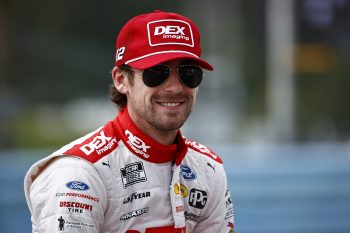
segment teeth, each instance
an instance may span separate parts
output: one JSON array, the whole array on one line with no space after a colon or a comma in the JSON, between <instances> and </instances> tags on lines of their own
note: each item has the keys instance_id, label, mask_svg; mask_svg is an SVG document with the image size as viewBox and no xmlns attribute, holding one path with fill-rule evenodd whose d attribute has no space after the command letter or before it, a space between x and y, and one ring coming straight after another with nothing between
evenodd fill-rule
<instances>
[{"instance_id":1,"label":"teeth","mask_svg":"<svg viewBox=\"0 0 350 233\"><path fill-rule=\"evenodd\" d=\"M169 103L171 102L163 102L159 104L163 105L161 106L173 107L177 106L181 103L177 102L175 103L173 102Z\"/></svg>"}]
</instances>

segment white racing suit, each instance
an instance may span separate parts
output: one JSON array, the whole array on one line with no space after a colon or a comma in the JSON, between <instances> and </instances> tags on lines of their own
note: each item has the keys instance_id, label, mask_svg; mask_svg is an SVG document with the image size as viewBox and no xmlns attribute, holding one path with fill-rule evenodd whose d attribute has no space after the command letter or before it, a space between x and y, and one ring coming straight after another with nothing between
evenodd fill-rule
<instances>
[{"instance_id":1,"label":"white racing suit","mask_svg":"<svg viewBox=\"0 0 350 233\"><path fill-rule=\"evenodd\" d=\"M28 172L25 178L25 195L32 217L32 233L74 232L85 233L167 233L176 232L199 233L222 233L233 232L234 221L233 216L233 208L230 193L227 186L226 176L221 159L206 147L182 137L179 131L176 139L177 143L169 146L162 145L141 132L130 119L127 109L123 109L115 119L99 129L69 144L33 165Z\"/></svg>"}]
</instances>

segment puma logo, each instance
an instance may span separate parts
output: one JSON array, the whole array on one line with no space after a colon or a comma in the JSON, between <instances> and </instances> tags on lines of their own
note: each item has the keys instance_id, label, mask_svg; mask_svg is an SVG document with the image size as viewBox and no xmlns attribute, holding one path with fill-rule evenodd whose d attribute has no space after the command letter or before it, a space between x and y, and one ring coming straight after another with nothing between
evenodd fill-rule
<instances>
[{"instance_id":1,"label":"puma logo","mask_svg":"<svg viewBox=\"0 0 350 233\"><path fill-rule=\"evenodd\" d=\"M213 169L214 173L216 173L215 170L215 166L214 166L209 163L207 163L207 167L208 166Z\"/></svg>"}]
</instances>

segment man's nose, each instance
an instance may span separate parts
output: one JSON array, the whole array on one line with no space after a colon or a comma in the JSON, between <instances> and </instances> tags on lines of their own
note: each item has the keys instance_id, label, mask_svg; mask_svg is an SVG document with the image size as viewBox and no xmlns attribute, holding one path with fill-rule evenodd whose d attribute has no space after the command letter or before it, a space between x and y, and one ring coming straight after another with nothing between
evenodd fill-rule
<instances>
[{"instance_id":1,"label":"man's nose","mask_svg":"<svg viewBox=\"0 0 350 233\"><path fill-rule=\"evenodd\" d=\"M165 90L171 92L177 93L182 91L183 89L183 85L181 81L176 67L172 67L170 75L165 85Z\"/></svg>"}]
</instances>

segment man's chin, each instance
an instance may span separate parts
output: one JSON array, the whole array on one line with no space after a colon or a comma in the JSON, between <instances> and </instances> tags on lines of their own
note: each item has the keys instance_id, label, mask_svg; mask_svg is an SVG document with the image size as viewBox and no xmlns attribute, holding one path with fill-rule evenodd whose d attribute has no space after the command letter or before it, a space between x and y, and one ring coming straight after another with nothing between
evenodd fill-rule
<instances>
[{"instance_id":1,"label":"man's chin","mask_svg":"<svg viewBox=\"0 0 350 233\"><path fill-rule=\"evenodd\" d=\"M164 131L172 131L180 129L183 125L185 121L183 120L179 121L179 120L177 121L163 121L163 122L161 125L160 123L156 124L156 128L159 130Z\"/></svg>"}]
</instances>

